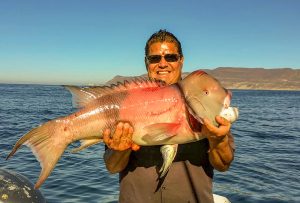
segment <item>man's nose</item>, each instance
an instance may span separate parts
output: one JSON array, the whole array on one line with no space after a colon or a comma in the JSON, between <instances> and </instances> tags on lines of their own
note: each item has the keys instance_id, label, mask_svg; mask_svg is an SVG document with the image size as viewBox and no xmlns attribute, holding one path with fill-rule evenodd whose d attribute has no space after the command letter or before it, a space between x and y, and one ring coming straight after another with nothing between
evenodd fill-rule
<instances>
[{"instance_id":1,"label":"man's nose","mask_svg":"<svg viewBox=\"0 0 300 203\"><path fill-rule=\"evenodd\" d=\"M160 68L165 68L169 65L168 64L164 57L162 56L160 61L158 65L159 65Z\"/></svg>"}]
</instances>

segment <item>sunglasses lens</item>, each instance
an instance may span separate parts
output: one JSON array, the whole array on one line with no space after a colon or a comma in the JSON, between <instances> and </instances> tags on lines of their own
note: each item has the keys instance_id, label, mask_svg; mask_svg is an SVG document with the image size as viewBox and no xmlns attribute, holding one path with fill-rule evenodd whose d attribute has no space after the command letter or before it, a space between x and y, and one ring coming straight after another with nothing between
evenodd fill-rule
<instances>
[{"instance_id":1,"label":"sunglasses lens","mask_svg":"<svg viewBox=\"0 0 300 203\"><path fill-rule=\"evenodd\" d=\"M154 63L159 63L161 59L161 55L151 55L147 57L147 58L149 62L149 63L153 64Z\"/></svg>"},{"instance_id":2,"label":"sunglasses lens","mask_svg":"<svg viewBox=\"0 0 300 203\"><path fill-rule=\"evenodd\" d=\"M164 57L167 62L174 62L178 61L178 57L179 58L177 54L166 54Z\"/></svg>"},{"instance_id":3,"label":"sunglasses lens","mask_svg":"<svg viewBox=\"0 0 300 203\"><path fill-rule=\"evenodd\" d=\"M150 64L159 63L161 60L162 56L160 55L151 55L147 57L148 60ZM175 54L166 54L164 57L167 62L174 62L178 61L179 57L179 55Z\"/></svg>"}]
</instances>

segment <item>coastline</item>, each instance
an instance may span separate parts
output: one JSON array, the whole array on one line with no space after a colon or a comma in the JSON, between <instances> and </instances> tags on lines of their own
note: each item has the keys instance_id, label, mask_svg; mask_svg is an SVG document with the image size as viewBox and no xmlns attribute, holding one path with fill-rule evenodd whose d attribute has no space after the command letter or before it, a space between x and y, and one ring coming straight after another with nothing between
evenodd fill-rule
<instances>
[{"instance_id":1,"label":"coastline","mask_svg":"<svg viewBox=\"0 0 300 203\"><path fill-rule=\"evenodd\" d=\"M207 69L197 68L203 70L214 77L219 80L224 87L228 89L247 90L271 90L294 91L300 91L300 69L282 68L273 69L257 68L250 68L228 67L221 67L214 69ZM84 82L80 84L72 84L70 85L83 86L98 86L116 84L116 83L126 81L124 80L130 81L137 77L142 77L146 78L148 74L144 74L139 76L125 76L117 75L111 79L106 82L105 84L97 83ZM58 86L67 84L65 82L50 84L48 83L40 84L32 82L16 82L0 82L0 84L21 85L56 85ZM182 75L183 78L191 72L184 72Z\"/></svg>"}]
</instances>

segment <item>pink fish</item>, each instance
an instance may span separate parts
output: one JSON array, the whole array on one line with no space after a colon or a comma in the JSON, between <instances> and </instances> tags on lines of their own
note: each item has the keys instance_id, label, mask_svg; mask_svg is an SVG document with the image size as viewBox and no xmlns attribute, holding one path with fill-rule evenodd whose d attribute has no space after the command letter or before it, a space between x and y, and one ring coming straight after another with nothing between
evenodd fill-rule
<instances>
[{"instance_id":1,"label":"pink fish","mask_svg":"<svg viewBox=\"0 0 300 203\"><path fill-rule=\"evenodd\" d=\"M169 168L176 154L177 146L176 145L196 141L207 137L199 130L194 130L190 122L190 114L201 123L203 118L209 118L216 126L215 116L223 113L225 109L233 115L232 122L236 120L238 116L238 110L230 107L231 94L228 90L224 89L218 81L211 76L199 70L192 73L178 83L167 86L163 83L141 79L137 79L131 82L126 82L110 86L79 88L81 87L69 86L65 87L73 94L73 103L79 110L72 114L49 121L33 129L18 140L8 158L16 152L20 146L24 144L30 147L36 157L39 161L42 169L40 176L34 188L39 188L43 182L47 179L59 159L69 144L78 140L81 140L81 146L73 151L78 151L102 141L102 136L103 130L108 128L113 129L118 121L123 121L130 122L134 128L133 139L134 143L142 146L157 145L162 145L161 150L164 159L164 163L161 169L161 176L165 175Z\"/></svg>"}]
</instances>

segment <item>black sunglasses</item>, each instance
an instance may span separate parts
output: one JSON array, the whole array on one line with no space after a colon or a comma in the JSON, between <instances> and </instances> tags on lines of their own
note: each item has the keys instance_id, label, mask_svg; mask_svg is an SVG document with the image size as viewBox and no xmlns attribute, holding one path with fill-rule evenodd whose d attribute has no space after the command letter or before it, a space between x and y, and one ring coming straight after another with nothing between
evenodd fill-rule
<instances>
[{"instance_id":1,"label":"black sunglasses","mask_svg":"<svg viewBox=\"0 0 300 203\"><path fill-rule=\"evenodd\" d=\"M151 55L147 56L147 59L150 64L158 63L160 62L162 57L164 57L164 59L168 62L174 62L178 61L179 57L179 55L177 54L165 54L164 56L160 55Z\"/></svg>"}]
</instances>

